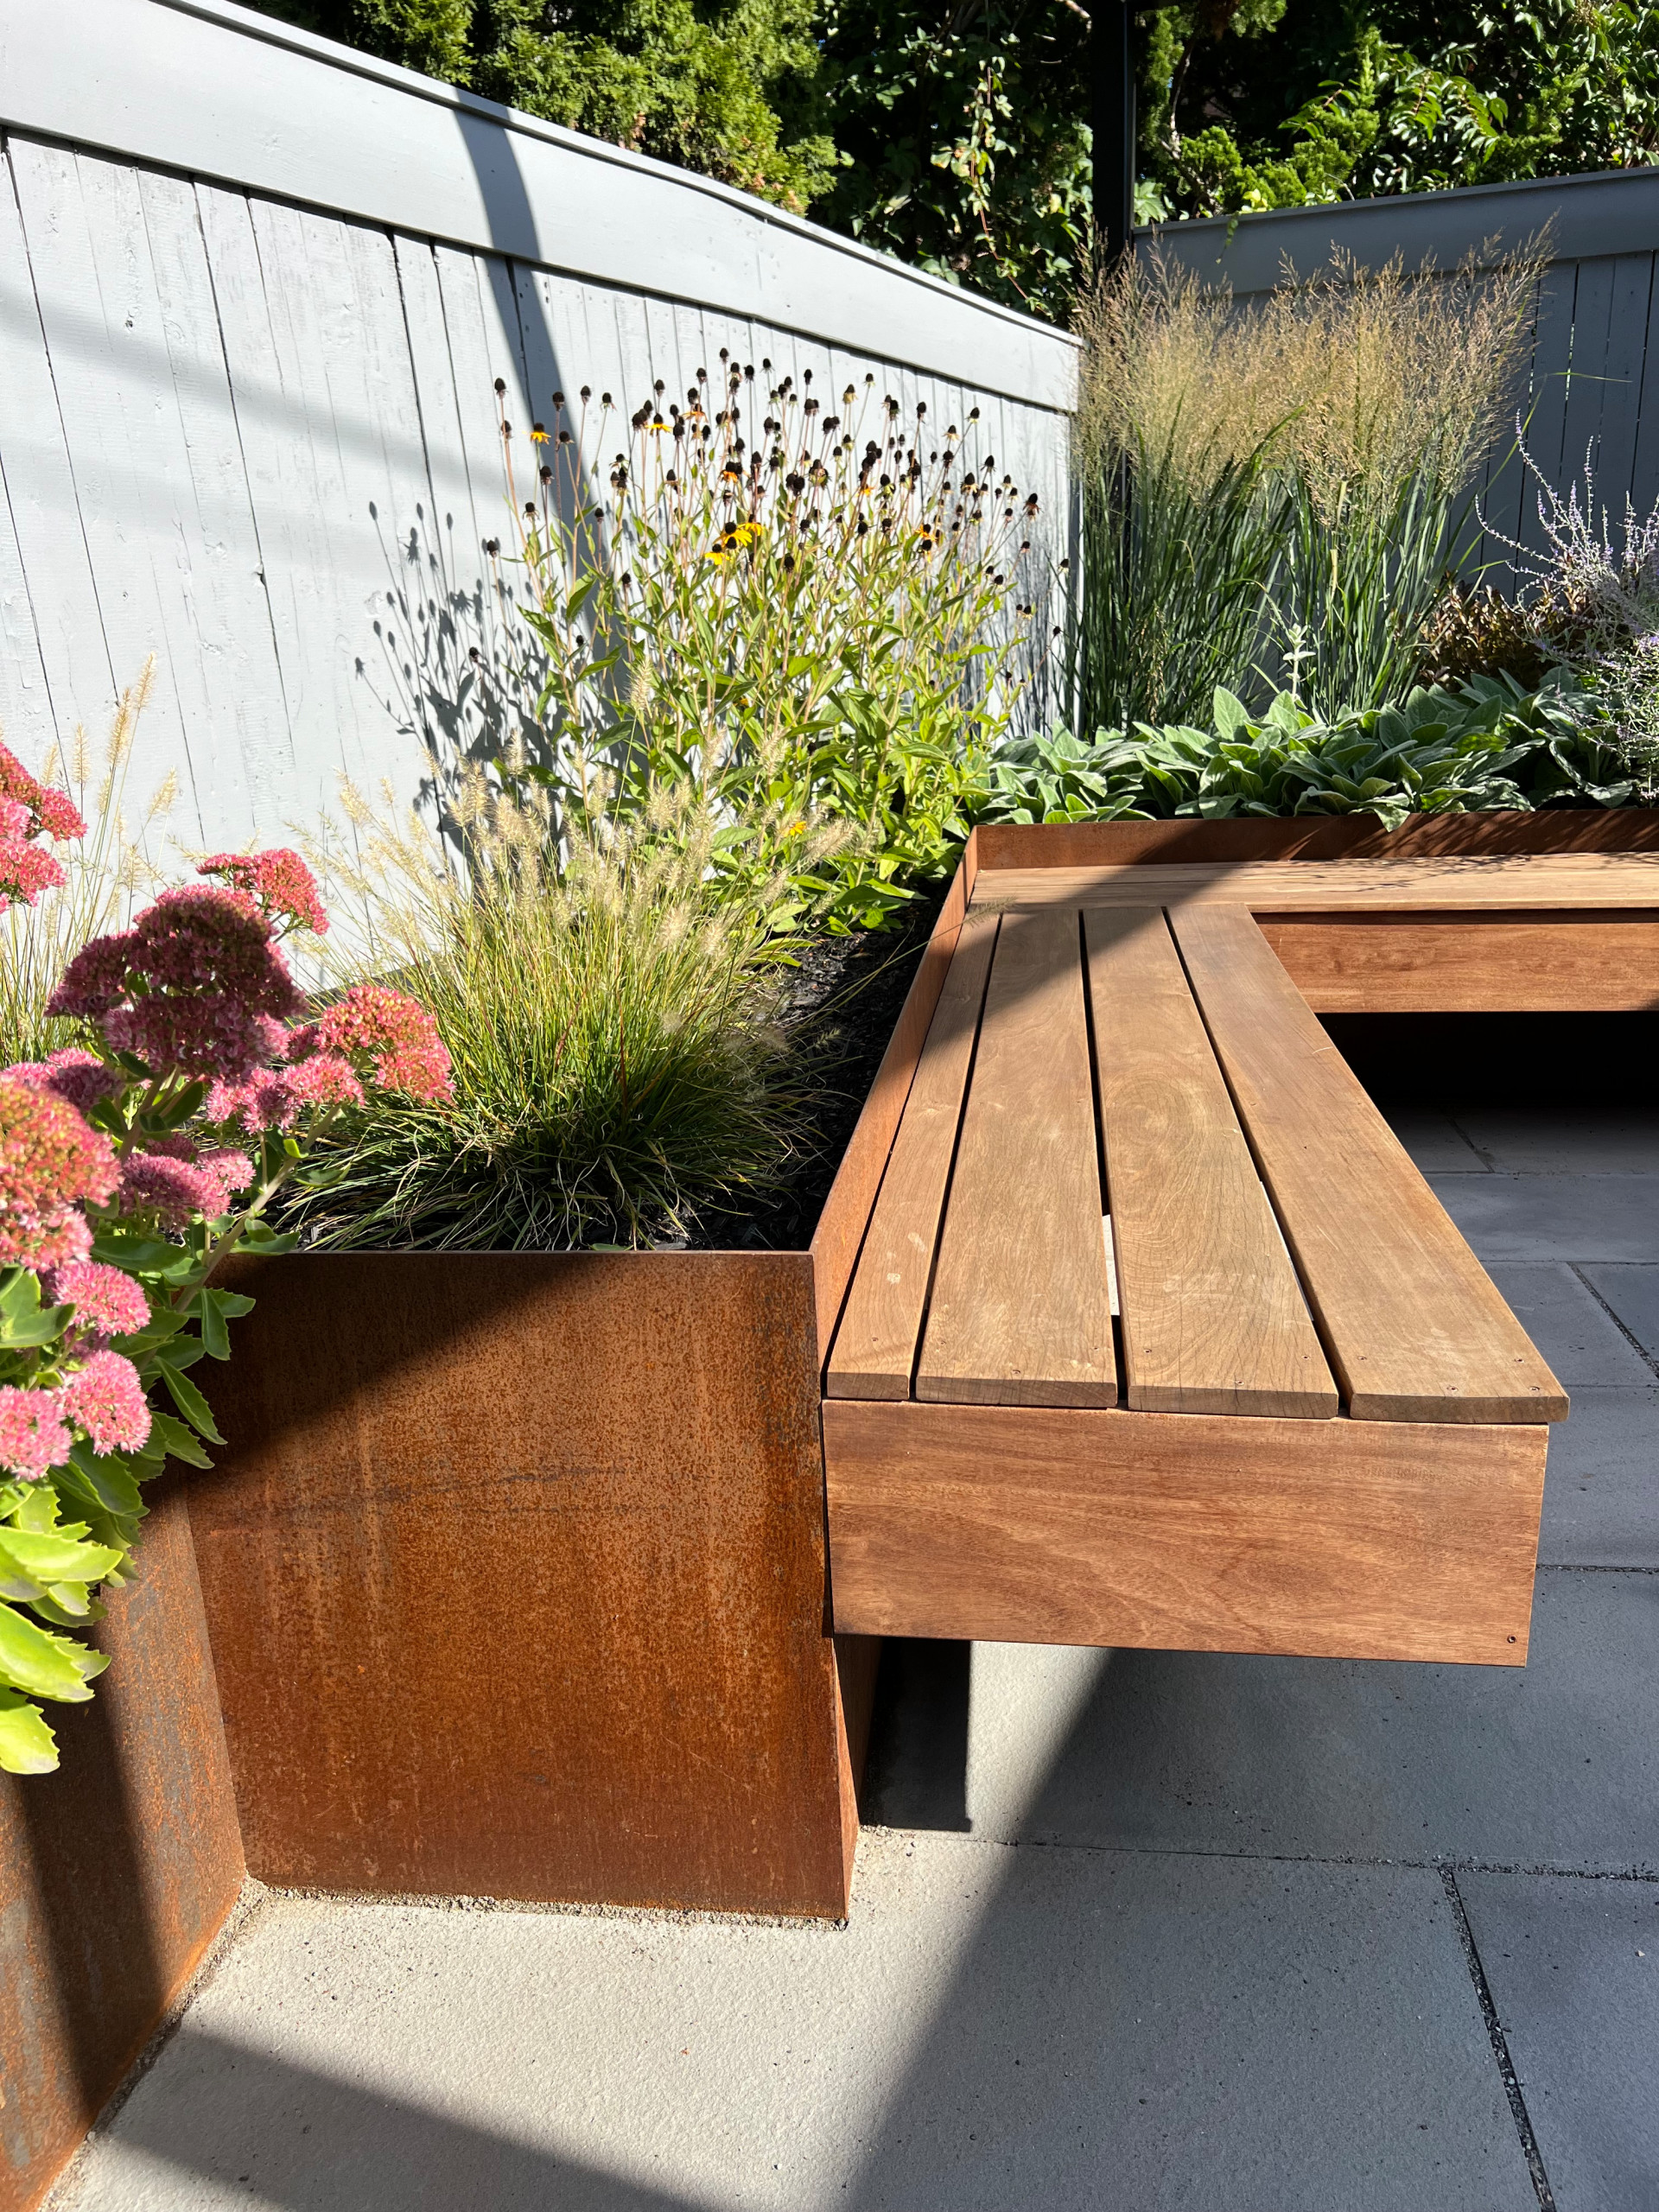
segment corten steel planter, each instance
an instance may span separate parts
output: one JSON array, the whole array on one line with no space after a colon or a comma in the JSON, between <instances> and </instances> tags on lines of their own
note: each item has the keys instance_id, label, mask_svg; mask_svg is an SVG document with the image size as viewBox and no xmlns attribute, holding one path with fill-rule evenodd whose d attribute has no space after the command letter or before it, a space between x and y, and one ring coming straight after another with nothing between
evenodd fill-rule
<instances>
[{"instance_id":1,"label":"corten steel planter","mask_svg":"<svg viewBox=\"0 0 1659 2212\"><path fill-rule=\"evenodd\" d=\"M0 1778L0 2212L22 2212L44 2195L203 1955L235 1900L245 1872L236 1811L183 1496L175 1480L154 1491L134 1581L109 1597L109 1615L95 1639L114 1656L89 1705L50 1707L62 1764L52 1775Z\"/></svg>"},{"instance_id":2,"label":"corten steel planter","mask_svg":"<svg viewBox=\"0 0 1659 2212\"><path fill-rule=\"evenodd\" d=\"M965 906L971 861L953 883L808 1252L298 1255L243 1265L236 1280L258 1300L209 1388L230 1448L190 1486L190 1511L250 1872L264 1881L365 1891L690 1906L838 1916L846 1911L877 1644L831 1635L820 1426L821 1367Z\"/></svg>"},{"instance_id":3,"label":"corten steel planter","mask_svg":"<svg viewBox=\"0 0 1659 2212\"><path fill-rule=\"evenodd\" d=\"M1563 814L1422 818L1390 835L1364 819L1157 823L981 830L958 871L808 1253L294 1255L246 1269L258 1301L213 1391L231 1448L188 1492L250 1871L265 1881L388 1893L441 1893L839 1915L846 1907L875 1645L830 1637L819 1413L824 1359L976 871L1034 862L1624 850L1659 848L1659 813Z\"/></svg>"}]
</instances>

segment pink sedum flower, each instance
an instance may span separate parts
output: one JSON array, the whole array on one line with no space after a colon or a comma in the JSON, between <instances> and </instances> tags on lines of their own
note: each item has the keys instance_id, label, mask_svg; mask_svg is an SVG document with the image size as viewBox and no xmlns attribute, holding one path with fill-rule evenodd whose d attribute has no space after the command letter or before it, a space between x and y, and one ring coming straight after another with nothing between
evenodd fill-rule
<instances>
[{"instance_id":1,"label":"pink sedum flower","mask_svg":"<svg viewBox=\"0 0 1659 2212\"><path fill-rule=\"evenodd\" d=\"M166 1152L158 1145L129 1154L122 1166L119 1202L124 1211L155 1213L165 1227L182 1229L199 1217L213 1222L226 1214L232 1198L252 1180L253 1166L246 1155L232 1150L217 1151L200 1160L171 1156L177 1140L166 1141Z\"/></svg>"},{"instance_id":2,"label":"pink sedum flower","mask_svg":"<svg viewBox=\"0 0 1659 2212\"><path fill-rule=\"evenodd\" d=\"M0 912L16 900L29 906L35 905L42 891L60 887L67 880L62 866L49 854L24 839L0 835Z\"/></svg>"},{"instance_id":3,"label":"pink sedum flower","mask_svg":"<svg viewBox=\"0 0 1659 2212\"><path fill-rule=\"evenodd\" d=\"M43 1295L48 1303L70 1305L73 1309L75 1334L78 1342L100 1344L113 1337L134 1334L146 1326L149 1318L149 1300L142 1285L118 1268L86 1259L48 1270L42 1279Z\"/></svg>"},{"instance_id":4,"label":"pink sedum flower","mask_svg":"<svg viewBox=\"0 0 1659 2212\"><path fill-rule=\"evenodd\" d=\"M364 1096L361 1085L347 1058L334 1052L319 1051L284 1072L284 1080L289 1094L301 1107L362 1104Z\"/></svg>"},{"instance_id":5,"label":"pink sedum flower","mask_svg":"<svg viewBox=\"0 0 1659 2212\"><path fill-rule=\"evenodd\" d=\"M71 960L47 1008L48 1014L97 1020L118 1004L124 991L133 939L130 932L91 938Z\"/></svg>"},{"instance_id":6,"label":"pink sedum flower","mask_svg":"<svg viewBox=\"0 0 1659 2212\"><path fill-rule=\"evenodd\" d=\"M0 1468L27 1478L37 1478L67 1461L73 1440L63 1422L59 1395L55 1391L4 1386L0 1387Z\"/></svg>"},{"instance_id":7,"label":"pink sedum flower","mask_svg":"<svg viewBox=\"0 0 1659 2212\"><path fill-rule=\"evenodd\" d=\"M42 891L61 886L67 879L60 863L33 842L42 833L71 839L85 835L86 824L67 795L41 784L3 745L0 745L0 912L16 900L33 906Z\"/></svg>"},{"instance_id":8,"label":"pink sedum flower","mask_svg":"<svg viewBox=\"0 0 1659 2212\"><path fill-rule=\"evenodd\" d=\"M111 1350L93 1351L77 1370L69 1376L58 1395L63 1418L84 1432L98 1453L141 1448L149 1438L152 1417L139 1373L130 1360Z\"/></svg>"},{"instance_id":9,"label":"pink sedum flower","mask_svg":"<svg viewBox=\"0 0 1659 2212\"><path fill-rule=\"evenodd\" d=\"M367 1058L373 1079L378 1088L400 1090L416 1099L436 1101L453 1096L450 1058L431 1016L412 998L372 982L353 986L324 1012L317 1026L322 1046L344 1055Z\"/></svg>"},{"instance_id":10,"label":"pink sedum flower","mask_svg":"<svg viewBox=\"0 0 1659 2212\"><path fill-rule=\"evenodd\" d=\"M222 876L232 888L251 899L262 912L275 919L286 920L321 936L329 927L314 876L298 854L289 849L274 849L251 854L226 853L212 855L199 866L198 874Z\"/></svg>"},{"instance_id":11,"label":"pink sedum flower","mask_svg":"<svg viewBox=\"0 0 1659 2212\"><path fill-rule=\"evenodd\" d=\"M287 1047L282 1019L299 1012L304 1003L264 918L242 893L194 884L165 893L122 935L92 940L71 963L48 1011L101 1020L106 1041L117 1051L134 1052L156 1071L177 1071L232 1083L244 1081Z\"/></svg>"},{"instance_id":12,"label":"pink sedum flower","mask_svg":"<svg viewBox=\"0 0 1659 2212\"><path fill-rule=\"evenodd\" d=\"M22 825L10 834L33 836L43 833L61 840L74 840L85 836L86 824L67 793L42 783L27 770L9 748L0 744L0 801L23 808Z\"/></svg>"},{"instance_id":13,"label":"pink sedum flower","mask_svg":"<svg viewBox=\"0 0 1659 2212\"><path fill-rule=\"evenodd\" d=\"M236 1125L253 1133L292 1128L308 1108L362 1103L362 1088L348 1061L337 1053L319 1052L298 1065L263 1070L244 1084L216 1084L210 1090L204 1110L209 1122Z\"/></svg>"},{"instance_id":14,"label":"pink sedum flower","mask_svg":"<svg viewBox=\"0 0 1659 2212\"><path fill-rule=\"evenodd\" d=\"M121 1085L121 1076L95 1055L77 1048L64 1048L42 1063L21 1063L0 1072L39 1089L49 1090L84 1115L101 1098L111 1095Z\"/></svg>"},{"instance_id":15,"label":"pink sedum flower","mask_svg":"<svg viewBox=\"0 0 1659 2212\"><path fill-rule=\"evenodd\" d=\"M105 1204L114 1193L119 1175L111 1140L91 1128L72 1105L49 1090L7 1075L0 1077L0 1264L56 1265L84 1257L91 1247L91 1232L79 1209L85 1204Z\"/></svg>"}]
</instances>

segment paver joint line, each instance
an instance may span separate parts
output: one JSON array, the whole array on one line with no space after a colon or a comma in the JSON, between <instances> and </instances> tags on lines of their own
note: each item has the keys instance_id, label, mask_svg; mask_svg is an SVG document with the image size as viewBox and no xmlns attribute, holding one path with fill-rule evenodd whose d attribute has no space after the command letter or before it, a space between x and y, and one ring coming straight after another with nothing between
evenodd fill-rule
<instances>
[{"instance_id":1,"label":"paver joint line","mask_svg":"<svg viewBox=\"0 0 1659 2212\"><path fill-rule=\"evenodd\" d=\"M1541 2212L1558 2212L1520 2082L1458 1886L1454 1869L1450 1866L1440 1866L1441 1879L1470 1973L1498 2070Z\"/></svg>"},{"instance_id":2,"label":"paver joint line","mask_svg":"<svg viewBox=\"0 0 1659 2212\"><path fill-rule=\"evenodd\" d=\"M1577 1263L1568 1262L1569 1270L1578 1279L1632 1346L1643 1362L1656 1375L1659 1376L1659 1360L1656 1360Z\"/></svg>"}]
</instances>

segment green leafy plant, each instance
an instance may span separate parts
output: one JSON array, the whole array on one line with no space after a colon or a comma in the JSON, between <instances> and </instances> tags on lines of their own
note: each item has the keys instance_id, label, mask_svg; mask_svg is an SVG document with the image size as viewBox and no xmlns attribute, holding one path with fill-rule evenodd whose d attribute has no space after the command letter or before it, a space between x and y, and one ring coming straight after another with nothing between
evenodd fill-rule
<instances>
[{"instance_id":1,"label":"green leafy plant","mask_svg":"<svg viewBox=\"0 0 1659 2212\"><path fill-rule=\"evenodd\" d=\"M1478 677L1457 690L1415 688L1399 703L1319 719L1290 693L1280 694L1259 716L1224 688L1215 692L1211 726L1100 730L1086 743L1065 731L1009 742L998 755L987 820L1033 821L1368 813L1392 829L1413 813L1531 808L1549 804L1618 805L1630 803L1637 788L1611 748L1586 735L1573 678L1563 671L1530 695L1510 678Z\"/></svg>"},{"instance_id":2,"label":"green leafy plant","mask_svg":"<svg viewBox=\"0 0 1659 2212\"><path fill-rule=\"evenodd\" d=\"M396 1109L369 1097L318 1145L296 1186L285 1218L314 1244L555 1249L682 1235L703 1207L721 1208L766 1185L788 1152L793 1104L775 1020L788 941L721 893L712 820L683 785L664 786L626 823L590 815L557 836L551 798L533 785L518 797L474 772L454 799L464 862L415 816L373 815L349 791L361 862L333 864L367 966L396 976L430 1011L453 1063L454 1098L429 1111ZM774 901L757 901L775 925Z\"/></svg>"},{"instance_id":3,"label":"green leafy plant","mask_svg":"<svg viewBox=\"0 0 1659 2212\"><path fill-rule=\"evenodd\" d=\"M700 370L681 407L659 385L620 434L610 395L554 399L525 441L502 421L518 545L499 572L502 599L526 645L512 672L528 751L499 754L493 767L505 788L537 787L552 798L555 841L601 821L640 821L667 791L677 823L711 826L711 864L730 899L787 927L810 914L834 931L874 925L950 867L982 785L986 763L1034 671L1033 495L1024 496L980 444L977 419L930 429L923 405L907 424L896 401L849 387L828 406L787 375L771 384L723 354L715 378ZM522 482L526 443L536 479Z\"/></svg>"},{"instance_id":4,"label":"green leafy plant","mask_svg":"<svg viewBox=\"0 0 1659 2212\"><path fill-rule=\"evenodd\" d=\"M1606 169L1651 162L1659 145L1659 12L1645 0L1534 0L1525 7L1497 10L1471 0L1388 0L1335 8L1315 0L1255 0L1236 9L1169 0L1145 16L1142 148L1147 170L1171 214L1205 215Z\"/></svg>"}]
</instances>

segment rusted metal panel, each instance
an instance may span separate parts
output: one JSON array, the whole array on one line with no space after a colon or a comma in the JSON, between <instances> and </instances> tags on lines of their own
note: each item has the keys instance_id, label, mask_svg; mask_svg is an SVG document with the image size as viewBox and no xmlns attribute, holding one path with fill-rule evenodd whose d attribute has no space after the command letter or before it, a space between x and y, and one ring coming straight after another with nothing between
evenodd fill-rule
<instances>
[{"instance_id":1,"label":"rusted metal panel","mask_svg":"<svg viewBox=\"0 0 1659 2212\"><path fill-rule=\"evenodd\" d=\"M22 2212L42 2196L212 1942L236 1897L244 1872L230 1774L181 1489L153 1492L133 1583L113 1595L99 1639L114 1657L90 1705L52 1708L62 1764L53 1776L0 1778L0 2212Z\"/></svg>"},{"instance_id":2,"label":"rusted metal panel","mask_svg":"<svg viewBox=\"0 0 1659 2212\"><path fill-rule=\"evenodd\" d=\"M213 1393L231 1448L190 1490L191 1512L250 1867L263 1880L355 1890L839 1915L845 1910L849 1773L828 1603L811 1262L804 1253L613 1255L295 1255L248 1269L257 1302Z\"/></svg>"}]
</instances>

